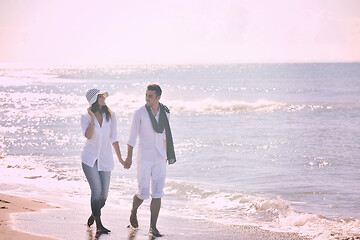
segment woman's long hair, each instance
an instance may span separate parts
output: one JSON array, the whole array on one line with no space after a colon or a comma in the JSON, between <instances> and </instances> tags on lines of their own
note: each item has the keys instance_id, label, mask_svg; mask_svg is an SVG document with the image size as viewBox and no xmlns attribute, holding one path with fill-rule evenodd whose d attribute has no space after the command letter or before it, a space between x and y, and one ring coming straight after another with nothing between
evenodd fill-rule
<instances>
[{"instance_id":1,"label":"woman's long hair","mask_svg":"<svg viewBox=\"0 0 360 240\"><path fill-rule=\"evenodd\" d=\"M97 112L99 112L101 116L102 116L104 112L106 116L106 121L110 121L109 120L111 117L112 112L107 106L107 105L100 107L99 103L98 105L98 100L96 100L96 102L92 104L91 109L91 111L95 114Z\"/></svg>"}]
</instances>

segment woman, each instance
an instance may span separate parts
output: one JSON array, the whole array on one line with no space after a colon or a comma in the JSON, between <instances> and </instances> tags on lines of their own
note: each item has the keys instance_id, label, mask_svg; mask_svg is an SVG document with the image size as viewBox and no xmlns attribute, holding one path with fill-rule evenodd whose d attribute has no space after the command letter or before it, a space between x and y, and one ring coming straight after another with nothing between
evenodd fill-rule
<instances>
[{"instance_id":1,"label":"woman","mask_svg":"<svg viewBox=\"0 0 360 240\"><path fill-rule=\"evenodd\" d=\"M85 145L81 155L82 163L82 167L91 189L91 203L92 215L89 217L87 225L90 227L95 221L97 229L97 234L103 234L111 231L104 227L101 221L101 209L105 204L108 194L111 172L114 167L114 162L111 147L112 145L121 164L124 165L124 161L122 159L119 145L117 137L117 122L115 113L110 110L105 103L105 98L109 96L107 92L101 92L97 89L89 89L86 94L87 101L89 102L90 106L87 110L88 114L82 115L81 118L81 124L83 133L86 138Z\"/></svg>"}]
</instances>

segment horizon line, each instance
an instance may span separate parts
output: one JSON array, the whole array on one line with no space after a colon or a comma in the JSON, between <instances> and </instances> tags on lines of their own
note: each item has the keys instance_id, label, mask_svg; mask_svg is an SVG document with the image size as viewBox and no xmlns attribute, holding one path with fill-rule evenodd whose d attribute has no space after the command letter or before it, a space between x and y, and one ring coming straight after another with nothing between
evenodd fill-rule
<instances>
[{"instance_id":1,"label":"horizon line","mask_svg":"<svg viewBox=\"0 0 360 240\"><path fill-rule=\"evenodd\" d=\"M159 62L149 63L95 63L76 62L72 63L40 62L0 62L0 67L3 67L5 65L11 65L14 67L18 66L37 67L47 67L54 66L52 67L61 66L106 66L117 65L121 66L121 65L125 66L154 65L235 65L258 64L323 64L346 63L360 63L360 60L326 60L322 61L253 61L241 62L243 61L235 62L213 62L209 63L203 62L204 63L198 62L190 63L163 63Z\"/></svg>"}]
</instances>

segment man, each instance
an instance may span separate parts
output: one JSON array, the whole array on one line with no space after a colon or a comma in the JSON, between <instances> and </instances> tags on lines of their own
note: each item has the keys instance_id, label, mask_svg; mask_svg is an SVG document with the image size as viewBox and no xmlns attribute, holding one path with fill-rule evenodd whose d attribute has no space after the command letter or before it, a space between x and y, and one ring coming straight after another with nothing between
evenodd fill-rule
<instances>
[{"instance_id":1,"label":"man","mask_svg":"<svg viewBox=\"0 0 360 240\"><path fill-rule=\"evenodd\" d=\"M151 183L151 194L152 200L150 206L151 215L150 224L150 229L149 233L156 237L164 236L158 231L156 225L161 205L161 199L164 194L163 189L165 184L166 170L166 159L170 164L176 162L173 145L171 131L169 123L169 109L165 106L158 102L161 97L162 91L159 85L155 84L147 85L146 96L146 105L135 111L131 125L128 143L128 155L125 163L125 167L130 167L132 163L132 155L136 140L139 135L139 141L137 155L137 169L138 191L133 198L133 203L130 218L130 223L133 228L138 228L137 214L137 210L144 200L150 197L150 181Z\"/></svg>"}]
</instances>

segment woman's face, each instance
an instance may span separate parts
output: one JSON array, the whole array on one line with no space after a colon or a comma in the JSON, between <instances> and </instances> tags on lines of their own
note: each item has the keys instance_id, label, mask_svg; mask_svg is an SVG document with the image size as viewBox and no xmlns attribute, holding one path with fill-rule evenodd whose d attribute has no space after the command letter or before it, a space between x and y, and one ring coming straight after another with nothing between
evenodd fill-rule
<instances>
[{"instance_id":1,"label":"woman's face","mask_svg":"<svg viewBox=\"0 0 360 240\"><path fill-rule=\"evenodd\" d=\"M106 105L105 100L105 96L104 98L103 94L99 94L97 100L100 107L101 105L101 107Z\"/></svg>"}]
</instances>

